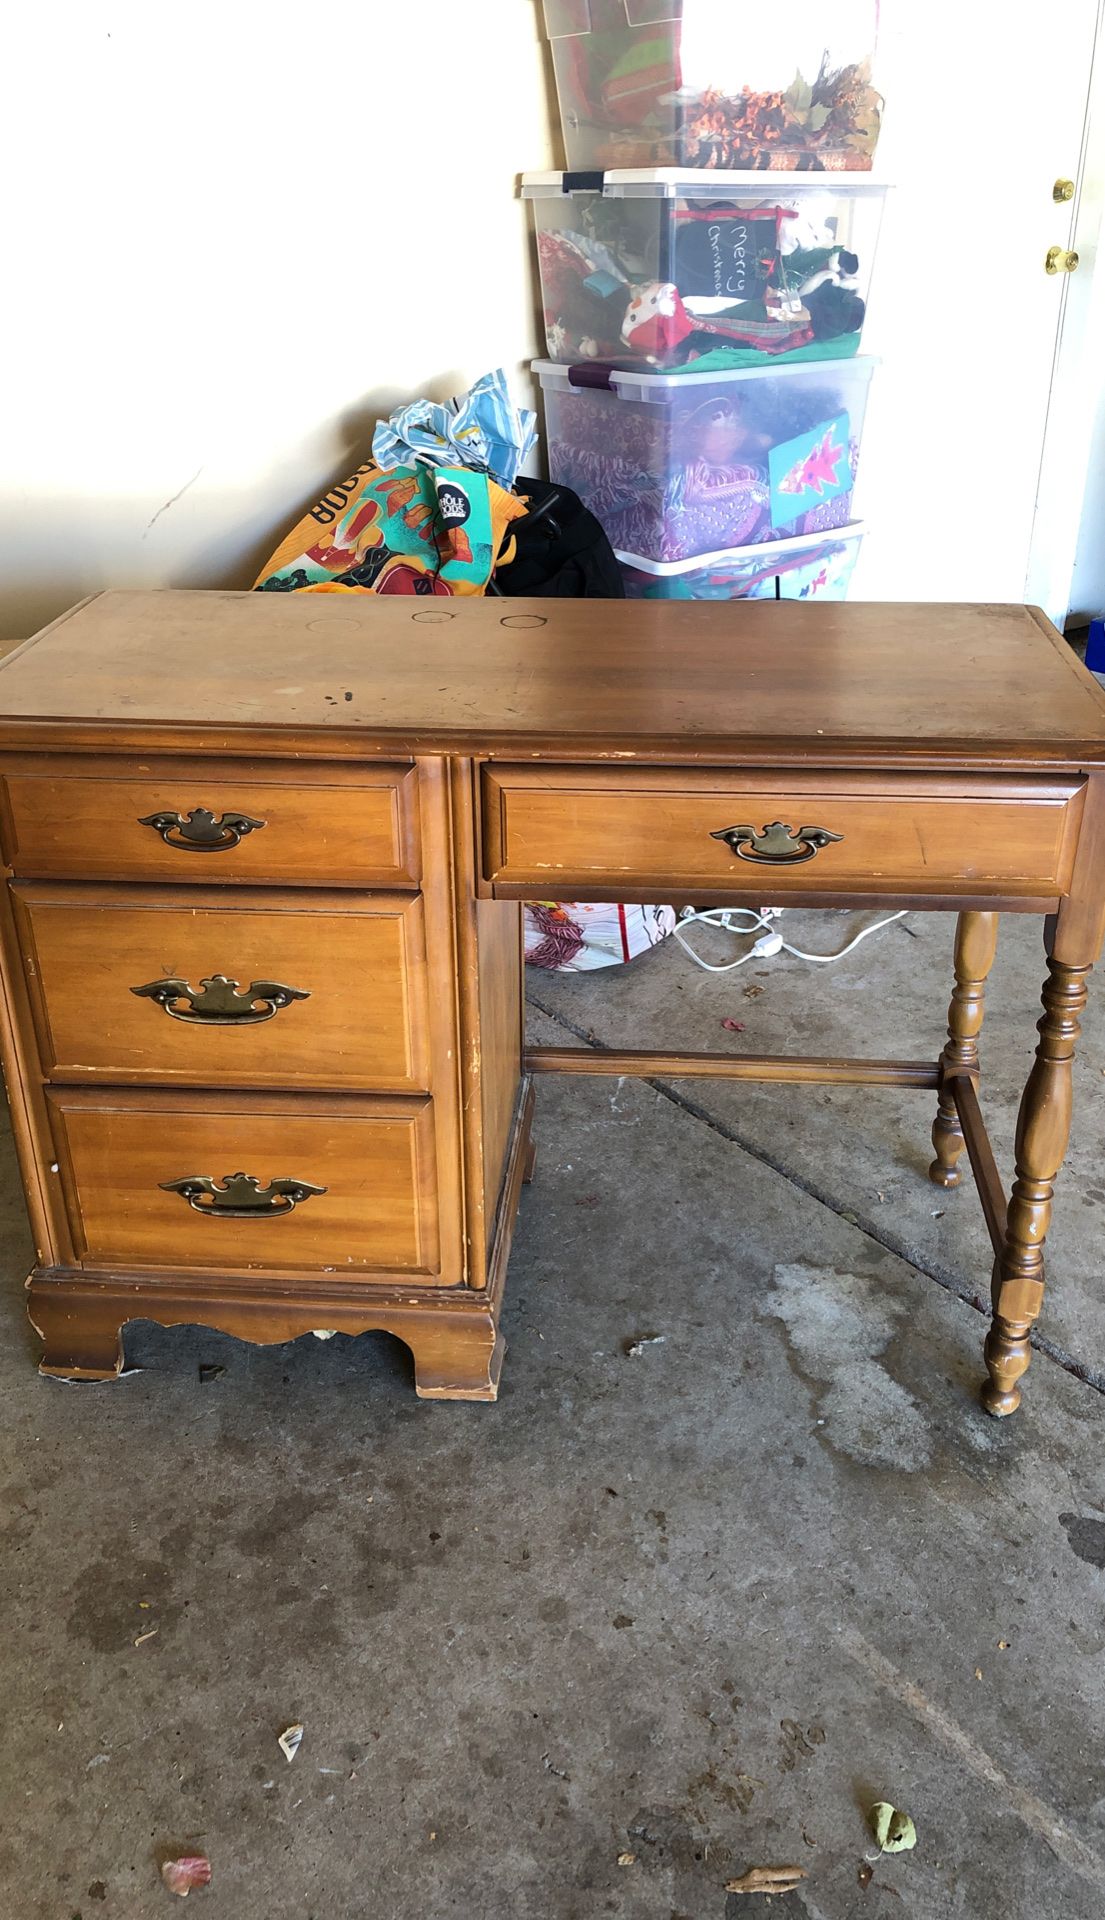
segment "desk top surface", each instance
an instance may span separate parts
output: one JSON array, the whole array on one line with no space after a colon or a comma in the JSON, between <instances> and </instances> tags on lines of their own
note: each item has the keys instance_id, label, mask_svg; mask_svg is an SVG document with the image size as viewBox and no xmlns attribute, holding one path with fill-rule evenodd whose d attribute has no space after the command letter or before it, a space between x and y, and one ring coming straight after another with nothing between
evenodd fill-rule
<instances>
[{"instance_id":1,"label":"desk top surface","mask_svg":"<svg viewBox=\"0 0 1105 1920\"><path fill-rule=\"evenodd\" d=\"M321 754L443 752L554 757L707 759L960 756L982 762L1105 763L1105 693L1039 613L1014 605L737 603L388 598L167 591L106 591L74 609L0 663L0 745L128 746L280 751L283 743Z\"/></svg>"}]
</instances>

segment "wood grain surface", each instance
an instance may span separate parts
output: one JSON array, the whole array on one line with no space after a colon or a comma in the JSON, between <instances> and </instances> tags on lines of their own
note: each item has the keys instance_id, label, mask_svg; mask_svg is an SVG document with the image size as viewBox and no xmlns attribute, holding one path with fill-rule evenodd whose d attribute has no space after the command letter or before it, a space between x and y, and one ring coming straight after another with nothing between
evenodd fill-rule
<instances>
[{"instance_id":1,"label":"wood grain surface","mask_svg":"<svg viewBox=\"0 0 1105 1920\"><path fill-rule=\"evenodd\" d=\"M45 1073L58 1081L112 1080L219 1086L291 1086L405 1092L430 1091L426 965L422 902L416 895L203 888L194 890L22 883L12 890ZM242 992L252 983L280 983L306 994L259 1023L211 1024L188 1017L187 999L173 1012L133 989L176 977L200 994L201 981L219 973L237 981Z\"/></svg>"},{"instance_id":2,"label":"wood grain surface","mask_svg":"<svg viewBox=\"0 0 1105 1920\"><path fill-rule=\"evenodd\" d=\"M395 1279L405 1274L424 1283L439 1275L432 1102L235 1094L58 1089L48 1095L56 1126L62 1184L80 1259L93 1265L265 1270ZM289 1177L327 1188L280 1218L203 1217L165 1183L202 1174L220 1182L240 1170L266 1183Z\"/></svg>"},{"instance_id":3,"label":"wood grain surface","mask_svg":"<svg viewBox=\"0 0 1105 1920\"><path fill-rule=\"evenodd\" d=\"M298 733L302 750L341 752L343 738L373 750L497 752L523 743L551 750L629 755L650 751L739 754L752 744L811 757L852 748L999 754L1013 760L1105 758L1105 695L1040 613L1014 605L607 602L457 598L446 606L384 597L113 591L93 597L0 663L0 744L16 744L60 721L68 743L141 742L147 749L182 731L223 753L246 731L273 748Z\"/></svg>"}]
</instances>

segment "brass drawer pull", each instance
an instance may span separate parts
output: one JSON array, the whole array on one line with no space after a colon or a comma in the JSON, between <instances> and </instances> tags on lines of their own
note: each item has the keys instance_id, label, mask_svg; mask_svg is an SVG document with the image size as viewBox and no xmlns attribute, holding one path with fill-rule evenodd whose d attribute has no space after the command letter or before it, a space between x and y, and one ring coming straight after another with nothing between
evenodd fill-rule
<instances>
[{"instance_id":1,"label":"brass drawer pull","mask_svg":"<svg viewBox=\"0 0 1105 1920\"><path fill-rule=\"evenodd\" d=\"M842 835L820 827L802 826L795 830L788 824L776 820L759 830L746 824L712 832L711 837L725 842L737 858L757 863L793 863L811 859L820 848L843 839Z\"/></svg>"},{"instance_id":2,"label":"brass drawer pull","mask_svg":"<svg viewBox=\"0 0 1105 1920\"><path fill-rule=\"evenodd\" d=\"M291 1213L298 1203L327 1192L326 1187L291 1178L276 1179L263 1189L255 1177L240 1172L224 1177L221 1187L212 1176L192 1176L159 1184L161 1190L179 1193L192 1209L203 1215L235 1219L251 1219L281 1217Z\"/></svg>"},{"instance_id":3,"label":"brass drawer pull","mask_svg":"<svg viewBox=\"0 0 1105 1920\"><path fill-rule=\"evenodd\" d=\"M167 978L130 988L134 995L155 1001L173 1018L194 1024L242 1026L266 1021L291 1002L310 998L309 991L270 981L254 981L243 991L237 981L221 975L202 978L198 991L181 978Z\"/></svg>"},{"instance_id":4,"label":"brass drawer pull","mask_svg":"<svg viewBox=\"0 0 1105 1920\"><path fill-rule=\"evenodd\" d=\"M217 817L205 807L194 807L186 816L178 812L160 811L140 818L138 823L149 826L159 833L166 845L179 849L204 853L230 849L238 844L244 836L265 826L266 821L239 812L224 813Z\"/></svg>"}]
</instances>

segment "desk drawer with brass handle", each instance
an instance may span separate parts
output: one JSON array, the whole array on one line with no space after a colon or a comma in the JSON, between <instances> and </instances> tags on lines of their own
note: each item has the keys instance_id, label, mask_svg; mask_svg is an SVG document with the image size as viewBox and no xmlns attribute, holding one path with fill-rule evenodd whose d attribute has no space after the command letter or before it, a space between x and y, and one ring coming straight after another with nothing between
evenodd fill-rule
<instances>
[{"instance_id":1,"label":"desk drawer with brass handle","mask_svg":"<svg viewBox=\"0 0 1105 1920\"><path fill-rule=\"evenodd\" d=\"M156 1081L166 1084L273 1086L407 1092L430 1090L426 964L421 896L216 888L92 887L54 883L17 883L12 886L19 940L44 1070L51 1079L69 1081Z\"/></svg>"},{"instance_id":2,"label":"desk drawer with brass handle","mask_svg":"<svg viewBox=\"0 0 1105 1920\"><path fill-rule=\"evenodd\" d=\"M1069 878L1083 802L1081 782L1029 776L1001 781L949 774L834 774L563 766L530 767L491 763L482 768L483 876L498 897L682 898L691 889L779 897L817 885L822 890L939 893L954 886L999 895L1056 896Z\"/></svg>"},{"instance_id":3,"label":"desk drawer with brass handle","mask_svg":"<svg viewBox=\"0 0 1105 1920\"><path fill-rule=\"evenodd\" d=\"M78 1260L91 1267L281 1271L303 1275L323 1271L339 1279L372 1278L441 1283L433 1114L430 1100L369 1100L347 1095L328 1100L287 1095L172 1094L141 1090L60 1089L48 1095L64 1198Z\"/></svg>"},{"instance_id":4,"label":"desk drawer with brass handle","mask_svg":"<svg viewBox=\"0 0 1105 1920\"><path fill-rule=\"evenodd\" d=\"M417 886L419 878L416 772L411 766L373 765L346 771L303 767L280 779L274 771L216 763L176 761L138 773L71 772L63 767L11 772L6 779L5 855L17 876L164 881L170 885L267 883L291 885Z\"/></svg>"}]
</instances>

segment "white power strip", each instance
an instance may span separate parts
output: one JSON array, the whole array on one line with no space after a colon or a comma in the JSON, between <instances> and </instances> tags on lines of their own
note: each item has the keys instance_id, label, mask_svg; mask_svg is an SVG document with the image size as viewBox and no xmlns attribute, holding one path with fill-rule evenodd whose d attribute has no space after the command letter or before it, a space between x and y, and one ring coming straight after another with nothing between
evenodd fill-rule
<instances>
[{"instance_id":1,"label":"white power strip","mask_svg":"<svg viewBox=\"0 0 1105 1920\"><path fill-rule=\"evenodd\" d=\"M846 945L835 953L823 954L806 952L785 941L776 923L783 910L777 907L746 908L732 907L698 911L689 907L684 910L673 934L690 959L701 968L712 973L726 973L752 960L770 957L784 951L802 960L817 964L830 964L844 957L869 936L905 916L902 910L866 926ZM714 965L702 957L687 938L683 930L694 924L701 924L720 928L737 936L747 936L760 928L764 928L749 950L728 963Z\"/></svg>"}]
</instances>

